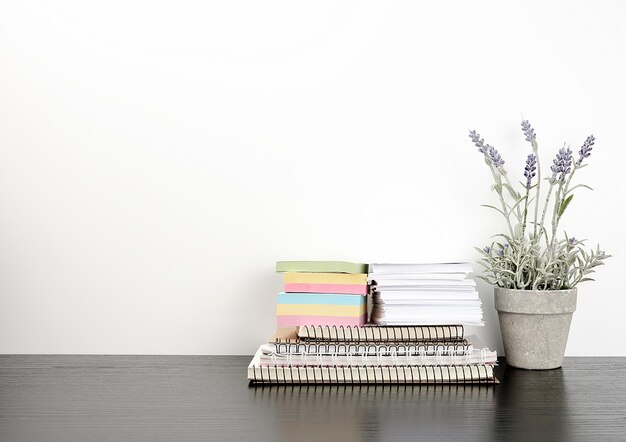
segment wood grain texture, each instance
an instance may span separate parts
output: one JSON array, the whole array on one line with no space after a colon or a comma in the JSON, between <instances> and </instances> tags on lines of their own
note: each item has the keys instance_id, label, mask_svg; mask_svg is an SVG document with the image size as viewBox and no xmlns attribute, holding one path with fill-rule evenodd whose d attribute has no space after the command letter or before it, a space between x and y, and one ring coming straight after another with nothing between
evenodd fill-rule
<instances>
[{"instance_id":1,"label":"wood grain texture","mask_svg":"<svg viewBox=\"0 0 626 442\"><path fill-rule=\"evenodd\" d=\"M29 356L0 355L0 441L92 441L285 440L367 441L408 440L458 440L471 441L500 440L626 440L626 358L567 358L563 369L538 372L519 370L501 364L496 372L503 384L492 386L272 386L249 387L245 377L249 356Z\"/></svg>"}]
</instances>

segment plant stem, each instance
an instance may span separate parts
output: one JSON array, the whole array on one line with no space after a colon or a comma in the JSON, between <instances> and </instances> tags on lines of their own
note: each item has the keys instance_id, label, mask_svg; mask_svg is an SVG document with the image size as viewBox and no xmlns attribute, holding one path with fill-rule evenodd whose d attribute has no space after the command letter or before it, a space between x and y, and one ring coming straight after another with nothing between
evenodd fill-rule
<instances>
[{"instance_id":1,"label":"plant stem","mask_svg":"<svg viewBox=\"0 0 626 442\"><path fill-rule=\"evenodd\" d=\"M563 197L565 198L569 188L569 185L572 179L575 172L578 168L578 167L575 162L573 168L573 169L566 183L564 188L564 192Z\"/></svg>"},{"instance_id":2,"label":"plant stem","mask_svg":"<svg viewBox=\"0 0 626 442\"><path fill-rule=\"evenodd\" d=\"M504 199L502 192L502 185L501 180L498 176L498 178L496 181L499 186L498 191L498 193L503 210L505 214L508 213L508 208ZM507 224L511 235L511 238L514 238L514 233L508 214L506 217Z\"/></svg>"},{"instance_id":3,"label":"plant stem","mask_svg":"<svg viewBox=\"0 0 626 442\"><path fill-rule=\"evenodd\" d=\"M528 202L529 192L530 190L528 186L526 189L525 201L525 205L523 214L522 231L521 238L523 242L524 240L525 235L527 218L528 206Z\"/></svg>"},{"instance_id":4,"label":"plant stem","mask_svg":"<svg viewBox=\"0 0 626 442\"><path fill-rule=\"evenodd\" d=\"M495 169L492 163L486 159L486 161L489 166L493 176L495 182L497 187L497 191L505 216L511 237L512 238L514 237L514 233L508 214L508 206L507 206L502 193L502 186L501 173Z\"/></svg>"},{"instance_id":5,"label":"plant stem","mask_svg":"<svg viewBox=\"0 0 626 442\"><path fill-rule=\"evenodd\" d=\"M519 204L516 208L516 216L519 222L520 220L521 222L521 215L519 207ZM508 175L504 174L504 175L506 182L511 189L513 189L513 187L508 177Z\"/></svg>"},{"instance_id":6,"label":"plant stem","mask_svg":"<svg viewBox=\"0 0 626 442\"><path fill-rule=\"evenodd\" d=\"M561 204L561 198L563 186L563 179L559 180L559 185L555 197L555 203L552 216L552 233L550 242L548 250L550 256L552 256L553 246L556 235L557 228L559 220L558 214L559 208Z\"/></svg>"},{"instance_id":7,"label":"plant stem","mask_svg":"<svg viewBox=\"0 0 626 442\"><path fill-rule=\"evenodd\" d=\"M550 181L550 185L543 209L540 223L540 227L539 236L544 230L544 223L548 205L554 185L554 181ZM548 241L546 235L546 246L548 246ZM539 240L538 238L537 243L538 245Z\"/></svg>"},{"instance_id":8,"label":"plant stem","mask_svg":"<svg viewBox=\"0 0 626 442\"><path fill-rule=\"evenodd\" d=\"M564 185L561 180L559 187L555 204L555 211L553 215L553 222L552 237L550 245L552 247L556 235L556 231L562 215L558 213L561 205L565 199L568 191L569 185L577 168L576 164L574 164L572 171Z\"/></svg>"},{"instance_id":9,"label":"plant stem","mask_svg":"<svg viewBox=\"0 0 626 442\"><path fill-rule=\"evenodd\" d=\"M533 242L535 242L537 235L537 229L538 213L540 193L541 177L541 165L538 156L538 146L535 140L532 144L537 161L537 192L535 204L534 222L533 237Z\"/></svg>"}]
</instances>

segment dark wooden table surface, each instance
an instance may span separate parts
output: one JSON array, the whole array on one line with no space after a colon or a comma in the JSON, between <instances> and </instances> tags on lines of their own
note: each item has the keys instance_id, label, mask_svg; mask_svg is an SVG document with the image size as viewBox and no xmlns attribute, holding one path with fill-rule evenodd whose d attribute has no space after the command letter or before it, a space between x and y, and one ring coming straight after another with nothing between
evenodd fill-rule
<instances>
[{"instance_id":1,"label":"dark wooden table surface","mask_svg":"<svg viewBox=\"0 0 626 442\"><path fill-rule=\"evenodd\" d=\"M501 440L565 441L626 440L626 358L567 358L563 369L537 372L513 369L502 362L497 372L502 384L495 386L275 386L249 387L245 378L248 356L24 356L0 355L0 441L101 441L274 440L371 441L408 440L455 440L472 441Z\"/></svg>"}]
</instances>

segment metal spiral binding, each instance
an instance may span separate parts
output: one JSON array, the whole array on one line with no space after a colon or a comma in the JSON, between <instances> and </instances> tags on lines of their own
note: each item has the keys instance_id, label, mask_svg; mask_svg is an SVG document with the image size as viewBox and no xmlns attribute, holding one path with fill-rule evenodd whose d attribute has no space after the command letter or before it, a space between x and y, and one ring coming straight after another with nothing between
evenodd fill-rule
<instances>
[{"instance_id":1,"label":"metal spiral binding","mask_svg":"<svg viewBox=\"0 0 626 442\"><path fill-rule=\"evenodd\" d=\"M372 354L379 352L383 354L412 352L416 353L422 349L426 349L430 347L439 347L443 355L457 354L468 350L469 344L466 339L461 341L432 341L410 342L399 341L391 343L390 341L384 342L368 342L356 341L350 342L326 341L293 343L274 343L275 352L281 354L325 353L335 353L339 354L356 353L363 353Z\"/></svg>"},{"instance_id":2,"label":"metal spiral binding","mask_svg":"<svg viewBox=\"0 0 626 442\"><path fill-rule=\"evenodd\" d=\"M397 365L384 367L379 366L315 367L273 367L273 374L269 367L255 367L253 383L264 384L402 384L497 384L497 380L493 374L489 377L487 365L444 366L419 366ZM474 374L474 370L479 377L475 378L466 375ZM351 374L348 377L346 371Z\"/></svg>"},{"instance_id":3,"label":"metal spiral binding","mask_svg":"<svg viewBox=\"0 0 626 442\"><path fill-rule=\"evenodd\" d=\"M414 339L422 339L431 341L452 340L460 340L464 339L464 328L460 325L416 326L367 327L345 326L311 326L301 326L306 332L304 337L301 338L302 341L320 340L371 341L404 341Z\"/></svg>"},{"instance_id":4,"label":"metal spiral binding","mask_svg":"<svg viewBox=\"0 0 626 442\"><path fill-rule=\"evenodd\" d=\"M267 384L379 384L424 384L428 383L443 384L496 384L498 381L485 363L488 349L480 349L480 364L469 364L471 356L462 326L443 326L381 327L321 327L309 326L307 330L308 338L295 341L289 340L275 342L277 353L287 353L287 365L254 367L252 383ZM465 358L466 365L440 365L422 365L411 364L410 355L421 357L433 356L437 358L453 355L459 358ZM377 357L380 364L380 357L392 357L393 365L364 365L367 357ZM330 357L333 364L337 362L338 354L348 357L347 365L322 365L321 353ZM315 353L317 366L300 366L298 362L306 362L306 356ZM415 336L427 340L415 342ZM272 361L276 363L276 355L270 355ZM336 339L345 339L350 342L337 342ZM428 351L429 346L433 346L436 351Z\"/></svg>"}]
</instances>

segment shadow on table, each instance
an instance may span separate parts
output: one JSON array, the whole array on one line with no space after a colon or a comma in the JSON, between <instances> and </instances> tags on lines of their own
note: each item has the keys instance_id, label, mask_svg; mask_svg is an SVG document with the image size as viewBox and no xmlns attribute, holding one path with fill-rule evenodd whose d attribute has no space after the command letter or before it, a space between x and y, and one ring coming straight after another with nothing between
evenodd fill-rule
<instances>
[{"instance_id":1,"label":"shadow on table","mask_svg":"<svg viewBox=\"0 0 626 442\"><path fill-rule=\"evenodd\" d=\"M489 420L495 409L495 390L499 387L491 385L348 385L344 386L304 385L296 386L262 386L251 388L249 392L264 423L271 423L265 430L273 432L275 440L297 440L304 435L314 434L316 440L340 440L344 441L416 439L417 435L424 440L437 438L458 439L459 435L471 433L465 440L486 440L491 430Z\"/></svg>"},{"instance_id":2,"label":"shadow on table","mask_svg":"<svg viewBox=\"0 0 626 442\"><path fill-rule=\"evenodd\" d=\"M492 426L494 440L572 440L574 435L570 431L567 392L563 369L547 370L525 370L506 366L504 373L501 377L501 385L496 388L496 401L495 420Z\"/></svg>"}]
</instances>

